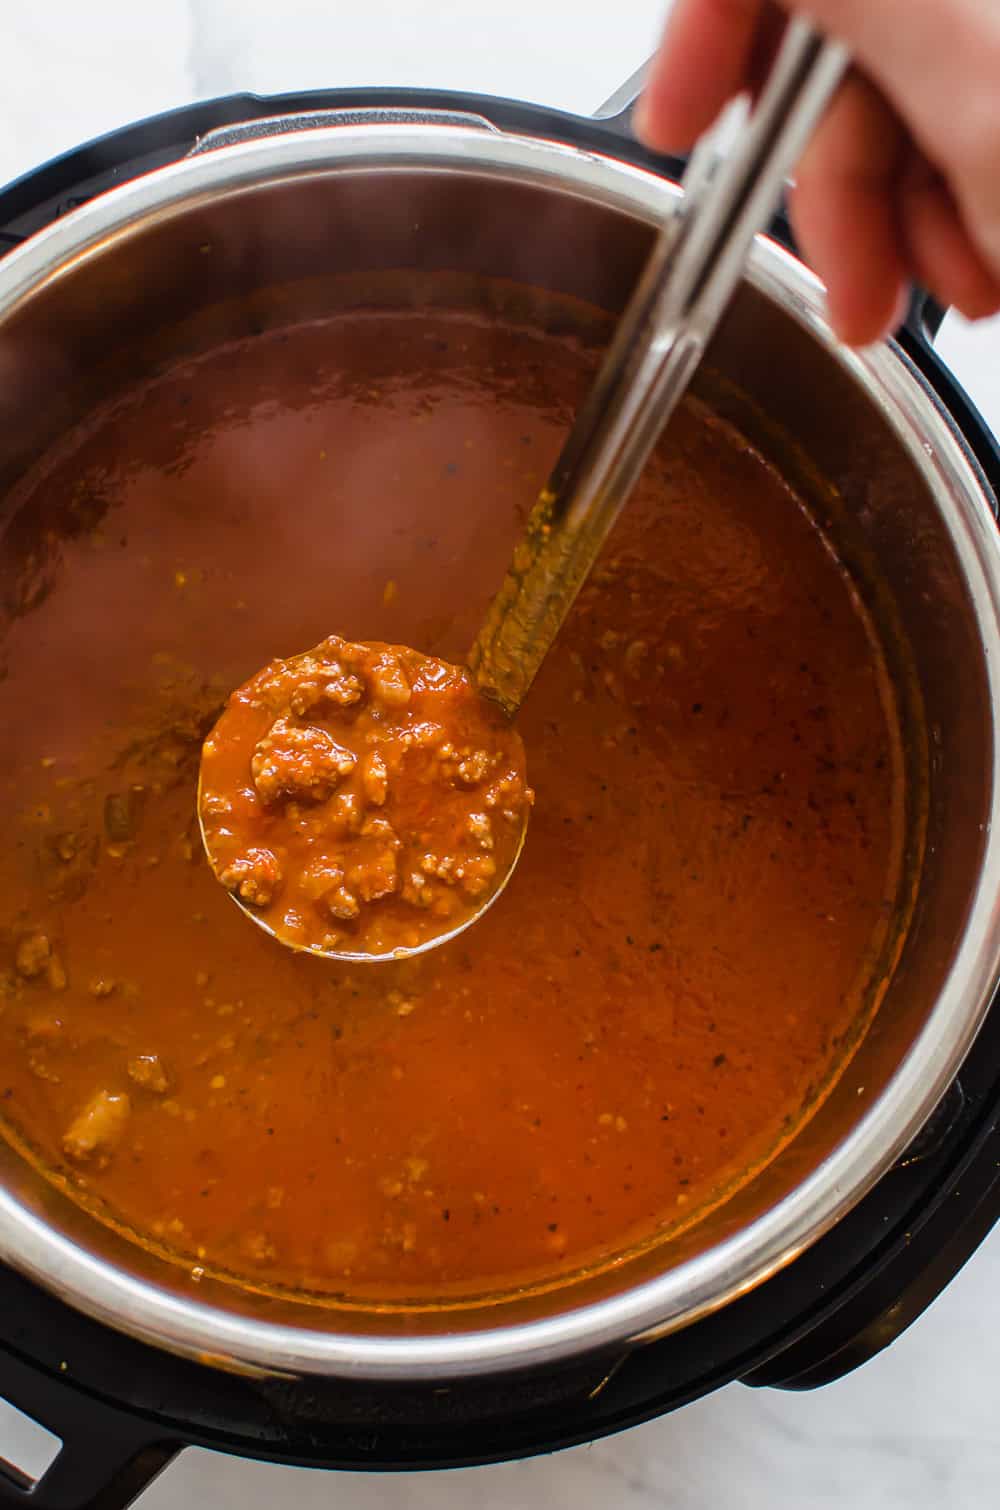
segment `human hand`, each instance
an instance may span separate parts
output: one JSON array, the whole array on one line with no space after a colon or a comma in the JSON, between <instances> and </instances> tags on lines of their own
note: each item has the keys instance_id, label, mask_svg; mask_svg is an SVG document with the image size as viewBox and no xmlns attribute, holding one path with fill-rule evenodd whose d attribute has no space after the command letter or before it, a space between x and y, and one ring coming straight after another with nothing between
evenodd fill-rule
<instances>
[{"instance_id":1,"label":"human hand","mask_svg":"<svg viewBox=\"0 0 1000 1510\"><path fill-rule=\"evenodd\" d=\"M780 0L677 0L634 120L639 137L656 150L686 151L703 132L729 98L760 83L788 12L800 12L850 47L856 63L797 167L790 205L794 230L803 254L827 285L830 320L842 339L857 346L876 339L900 323L909 282L915 281L972 320L1000 311L1000 5L994 0Z\"/></svg>"}]
</instances>

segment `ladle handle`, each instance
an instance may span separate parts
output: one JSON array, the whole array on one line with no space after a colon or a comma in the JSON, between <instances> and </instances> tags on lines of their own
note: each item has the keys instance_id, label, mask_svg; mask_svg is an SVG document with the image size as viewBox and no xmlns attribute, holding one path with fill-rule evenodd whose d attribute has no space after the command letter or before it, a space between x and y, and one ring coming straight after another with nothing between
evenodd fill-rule
<instances>
[{"instance_id":1,"label":"ladle handle","mask_svg":"<svg viewBox=\"0 0 1000 1510\"><path fill-rule=\"evenodd\" d=\"M696 147L684 176L682 200L664 225L566 443L533 510L509 569L467 660L477 686L512 716L519 708L665 424L684 391L742 275L753 237L771 220L788 177L848 65L847 49L822 37L807 22L791 21L764 89L751 112L745 99L730 106Z\"/></svg>"}]
</instances>

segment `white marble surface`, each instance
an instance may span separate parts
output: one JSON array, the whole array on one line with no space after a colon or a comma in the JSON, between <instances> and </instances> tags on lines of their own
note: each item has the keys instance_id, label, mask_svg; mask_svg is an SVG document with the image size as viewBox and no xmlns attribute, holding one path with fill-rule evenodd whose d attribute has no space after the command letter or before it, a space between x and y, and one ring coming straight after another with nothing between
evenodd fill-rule
<instances>
[{"instance_id":1,"label":"white marble surface","mask_svg":"<svg viewBox=\"0 0 1000 1510\"><path fill-rule=\"evenodd\" d=\"M384 1476L308 1474L190 1450L142 1496L142 1510L263 1510L286 1505L362 1510L404 1506L417 1510L605 1510L828 1510L988 1510L1000 1496L1000 1233L993 1235L942 1298L891 1349L849 1378L816 1394L796 1396L733 1387L674 1416L592 1446L524 1463L448 1474ZM333 85L390 83L465 88L512 95L588 112L644 59L655 41L664 0L376 0L160 0L141 6L133 0L37 0L33 6L0 0L0 183L96 133L184 102L238 90L274 91ZM949 319L939 344L993 423L1000 428L1000 321L973 329ZM0 1423L0 1453L17 1458L18 1442Z\"/></svg>"}]
</instances>

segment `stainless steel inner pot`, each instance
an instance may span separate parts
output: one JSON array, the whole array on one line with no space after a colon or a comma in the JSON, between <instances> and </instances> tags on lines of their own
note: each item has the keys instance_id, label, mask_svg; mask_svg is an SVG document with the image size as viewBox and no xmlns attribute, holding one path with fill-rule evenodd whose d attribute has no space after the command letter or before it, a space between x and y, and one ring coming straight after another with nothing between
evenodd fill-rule
<instances>
[{"instance_id":1,"label":"stainless steel inner pot","mask_svg":"<svg viewBox=\"0 0 1000 1510\"><path fill-rule=\"evenodd\" d=\"M1000 960L995 709L1000 691L1000 552L985 483L946 414L902 352L889 344L860 355L838 349L824 321L820 288L810 274L777 246L760 243L742 291L713 348L712 365L774 428L754 437L765 450L783 430L836 490L856 538L877 560L914 662L911 715L923 704L929 746L927 843L913 923L884 1004L838 1085L788 1147L738 1196L685 1237L596 1279L533 1300L410 1320L278 1302L189 1277L112 1234L61 1196L0 1142L0 1257L102 1321L173 1350L236 1369L403 1379L443 1377L535 1365L574 1353L658 1337L741 1294L796 1256L853 1205L910 1142L955 1074L990 1003ZM621 308L676 186L646 171L557 142L509 135L452 116L433 123L326 121L211 150L131 182L57 221L0 263L0 492L56 436L102 398L191 346L194 316L211 307L213 340L253 331L275 285L287 285L286 317L312 309L319 288L335 303L338 274L407 269L409 298L419 306L439 271L500 277L581 297L614 312Z\"/></svg>"}]
</instances>

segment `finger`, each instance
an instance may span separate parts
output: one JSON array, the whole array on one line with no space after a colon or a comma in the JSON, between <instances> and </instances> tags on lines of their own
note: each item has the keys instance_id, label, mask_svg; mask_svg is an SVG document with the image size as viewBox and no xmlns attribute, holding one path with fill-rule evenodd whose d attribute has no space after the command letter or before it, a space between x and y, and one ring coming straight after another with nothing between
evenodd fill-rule
<instances>
[{"instance_id":1,"label":"finger","mask_svg":"<svg viewBox=\"0 0 1000 1510\"><path fill-rule=\"evenodd\" d=\"M988 268L968 234L954 197L945 183L920 153L912 150L899 181L897 218L906 254L914 278L943 303L952 305L969 319L982 318L1000 311L1000 279Z\"/></svg>"},{"instance_id":2,"label":"finger","mask_svg":"<svg viewBox=\"0 0 1000 1510\"><path fill-rule=\"evenodd\" d=\"M896 219L893 187L905 140L902 125L871 82L861 75L852 72L839 91L799 165L791 200L793 224L802 253L827 286L829 319L840 337L851 345L862 345L877 339L890 328L906 285L907 271Z\"/></svg>"},{"instance_id":3,"label":"finger","mask_svg":"<svg viewBox=\"0 0 1000 1510\"><path fill-rule=\"evenodd\" d=\"M638 135L648 146L660 151L688 149L714 120L725 103L746 85L751 75L759 26L764 10L764 0L677 0L668 20L664 37L633 121Z\"/></svg>"},{"instance_id":4,"label":"finger","mask_svg":"<svg viewBox=\"0 0 1000 1510\"><path fill-rule=\"evenodd\" d=\"M984 4L984 0L920 0L787 0L782 0L784 10L801 10L825 30L847 42L861 67L884 88L900 113L905 115L929 157L950 160L964 152L976 127L965 112L955 109L954 78L963 77L977 97L993 98L1000 73L1000 6ZM756 28L764 9L763 0L676 0L636 123L649 145L687 147L746 81ZM942 34L948 37L948 67L942 67Z\"/></svg>"},{"instance_id":5,"label":"finger","mask_svg":"<svg viewBox=\"0 0 1000 1510\"><path fill-rule=\"evenodd\" d=\"M955 167L983 137L984 111L996 126L1000 119L996 109L1000 71L1000 6L980 0L852 0L794 0L794 8L808 14L822 29L848 43L859 66L878 83L908 125L928 157L942 167ZM964 96L976 108L964 110L956 95L955 79L962 79Z\"/></svg>"}]
</instances>

